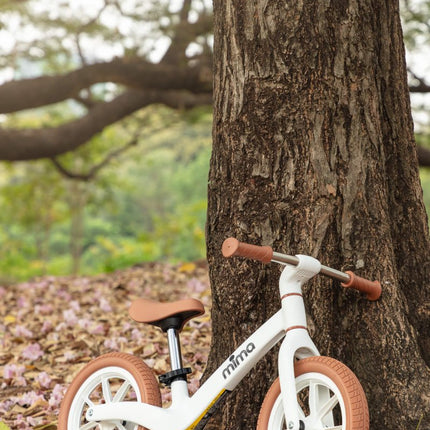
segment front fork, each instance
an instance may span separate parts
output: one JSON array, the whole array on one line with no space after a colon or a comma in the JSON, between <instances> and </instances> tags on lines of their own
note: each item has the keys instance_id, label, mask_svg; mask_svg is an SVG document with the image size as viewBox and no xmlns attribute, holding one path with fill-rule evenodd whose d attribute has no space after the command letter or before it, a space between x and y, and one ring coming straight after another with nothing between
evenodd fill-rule
<instances>
[{"instance_id":1,"label":"front fork","mask_svg":"<svg viewBox=\"0 0 430 430\"><path fill-rule=\"evenodd\" d=\"M286 423L286 427L290 430L303 430L303 425L300 427L299 406L297 400L294 369L294 363L297 358L303 358L320 355L317 349L308 334L306 329L301 329L297 328L289 331L284 339L279 351L279 375L283 405Z\"/></svg>"},{"instance_id":2,"label":"front fork","mask_svg":"<svg viewBox=\"0 0 430 430\"><path fill-rule=\"evenodd\" d=\"M302 285L318 273L322 267L319 261L311 257L298 255L299 263L297 266L286 266L281 276L279 285L282 302L282 307L284 323L286 334L279 351L278 367L283 405L287 429L292 430L303 430L303 422L300 421L295 381L294 366L295 360L307 357L320 355L318 350L310 337L307 329L306 314L302 294Z\"/></svg>"}]
</instances>

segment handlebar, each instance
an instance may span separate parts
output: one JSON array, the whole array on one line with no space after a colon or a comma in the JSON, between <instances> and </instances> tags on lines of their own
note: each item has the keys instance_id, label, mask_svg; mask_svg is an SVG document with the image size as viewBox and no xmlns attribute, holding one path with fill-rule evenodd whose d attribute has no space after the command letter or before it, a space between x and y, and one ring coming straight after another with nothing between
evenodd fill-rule
<instances>
[{"instance_id":1,"label":"handlebar","mask_svg":"<svg viewBox=\"0 0 430 430\"><path fill-rule=\"evenodd\" d=\"M263 246L253 245L241 242L234 238L227 238L222 245L222 252L225 257L240 256L260 261L266 264L272 261L283 264L289 264L297 266L300 260L297 257L275 252L270 246ZM377 300L381 294L381 285L379 281L371 281L356 275L351 271L343 272L321 265L320 273L340 281L342 286L346 288L352 288L365 293L368 300Z\"/></svg>"}]
</instances>

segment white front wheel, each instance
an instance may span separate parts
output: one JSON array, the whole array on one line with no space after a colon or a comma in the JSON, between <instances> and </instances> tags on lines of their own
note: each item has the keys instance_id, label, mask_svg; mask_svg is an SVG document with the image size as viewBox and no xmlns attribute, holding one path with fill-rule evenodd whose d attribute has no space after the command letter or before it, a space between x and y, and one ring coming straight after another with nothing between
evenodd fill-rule
<instances>
[{"instance_id":1,"label":"white front wheel","mask_svg":"<svg viewBox=\"0 0 430 430\"><path fill-rule=\"evenodd\" d=\"M369 419L367 403L363 390L358 380L351 370L340 362L328 357L311 357L297 362L295 368L298 409L299 418L305 430L369 430ZM282 430L287 428L282 401L279 378L272 385L266 396L260 411L257 430Z\"/></svg>"}]
</instances>

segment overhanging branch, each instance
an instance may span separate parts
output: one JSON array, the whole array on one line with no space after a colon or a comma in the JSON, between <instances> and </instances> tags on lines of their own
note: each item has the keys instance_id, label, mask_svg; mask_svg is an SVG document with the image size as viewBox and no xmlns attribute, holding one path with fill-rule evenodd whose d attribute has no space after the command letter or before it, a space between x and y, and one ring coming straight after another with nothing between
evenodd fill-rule
<instances>
[{"instance_id":1,"label":"overhanging branch","mask_svg":"<svg viewBox=\"0 0 430 430\"><path fill-rule=\"evenodd\" d=\"M156 90L185 90L196 93L212 93L212 83L205 68L197 66L193 67L179 67L163 64L155 64L140 60L132 60L117 59L110 62L89 65L63 75L47 76L8 82L0 86L0 113L9 113L27 109L39 107L77 97L80 91L96 83L105 82L113 82L127 87L141 90L145 89Z\"/></svg>"},{"instance_id":2,"label":"overhanging branch","mask_svg":"<svg viewBox=\"0 0 430 430\"><path fill-rule=\"evenodd\" d=\"M191 108L199 105L212 104L212 96L205 94L196 94L180 91L127 91L112 101L98 104L84 116L55 128L29 129L0 129L0 159L10 161L29 160L43 158L52 158L75 149L87 142L106 127L120 120L143 107L158 103L174 108Z\"/></svg>"}]
</instances>

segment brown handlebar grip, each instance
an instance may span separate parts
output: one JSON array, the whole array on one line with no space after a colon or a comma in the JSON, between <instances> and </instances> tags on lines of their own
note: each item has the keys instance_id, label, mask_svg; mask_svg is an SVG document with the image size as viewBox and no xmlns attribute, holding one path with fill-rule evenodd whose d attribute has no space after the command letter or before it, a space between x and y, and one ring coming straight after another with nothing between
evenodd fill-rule
<instances>
[{"instance_id":1,"label":"brown handlebar grip","mask_svg":"<svg viewBox=\"0 0 430 430\"><path fill-rule=\"evenodd\" d=\"M251 259L258 260L264 263L268 263L272 260L273 256L273 249L269 246L258 246L240 242L234 238L229 238L224 241L222 248L222 253L224 257L228 257L237 256L246 257Z\"/></svg>"},{"instance_id":2,"label":"brown handlebar grip","mask_svg":"<svg viewBox=\"0 0 430 430\"><path fill-rule=\"evenodd\" d=\"M348 288L352 288L367 294L367 299L372 301L376 300L380 297L382 289L381 290L381 285L379 281L370 281L366 279L360 277L356 275L351 271L345 271L350 276L350 280L346 283L340 284L344 287Z\"/></svg>"}]
</instances>

